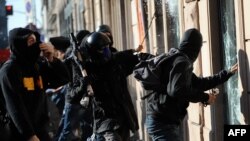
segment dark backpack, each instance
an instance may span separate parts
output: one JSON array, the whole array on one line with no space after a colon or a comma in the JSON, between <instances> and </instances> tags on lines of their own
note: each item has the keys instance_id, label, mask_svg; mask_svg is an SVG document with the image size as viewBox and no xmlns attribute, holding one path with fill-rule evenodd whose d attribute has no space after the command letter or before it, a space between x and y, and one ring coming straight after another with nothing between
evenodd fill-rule
<instances>
[{"instance_id":1,"label":"dark backpack","mask_svg":"<svg viewBox=\"0 0 250 141\"><path fill-rule=\"evenodd\" d=\"M164 53L149 59L145 60L141 60L134 68L133 73L136 80L140 82L141 86L146 90L153 90L153 92L156 91L162 90L166 88L166 84L163 84L161 79L162 74L162 70L161 66L164 62L164 65L169 65L167 66L171 67L173 65L171 64L173 59L170 59L182 55L177 49L175 52L168 53ZM145 96L147 97L151 94L149 94ZM169 69L170 70L171 68L169 68ZM144 99L146 98L141 98Z\"/></svg>"}]
</instances>

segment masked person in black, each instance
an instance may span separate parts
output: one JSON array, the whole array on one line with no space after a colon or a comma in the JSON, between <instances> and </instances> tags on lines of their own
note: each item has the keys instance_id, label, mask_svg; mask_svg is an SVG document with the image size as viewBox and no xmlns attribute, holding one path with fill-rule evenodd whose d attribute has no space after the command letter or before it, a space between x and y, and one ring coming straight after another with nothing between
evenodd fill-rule
<instances>
[{"instance_id":1,"label":"masked person in black","mask_svg":"<svg viewBox=\"0 0 250 141\"><path fill-rule=\"evenodd\" d=\"M10 118L9 128L10 132L10 137L9 141L49 141L50 139L46 130L49 117L48 119L47 98L45 92L45 88L55 88L67 83L69 79L68 71L65 65L58 59L53 56L54 52L54 48L52 44L40 42L40 34L29 29L21 28L15 28L9 31L9 42L11 51L11 55L9 59L2 67L0 73L0 82L1 92L3 96L6 110ZM43 56L39 56L41 52Z\"/></svg>"},{"instance_id":2,"label":"masked person in black","mask_svg":"<svg viewBox=\"0 0 250 141\"><path fill-rule=\"evenodd\" d=\"M210 104L214 103L216 96L212 94L205 93L205 91L215 87L220 84L225 82L238 70L237 63L229 70L223 70L217 74L207 77L197 77L193 72L193 64L197 58L199 53L202 46L202 36L200 32L196 29L192 28L192 29L187 30L184 34L181 42L179 48L172 48L169 53L171 54L180 53L180 55L176 55L176 57L172 58L171 62L162 65L162 72L164 72L161 77L162 78L162 82L165 87L164 91L155 91L148 99L147 109L146 126L148 134L150 135L153 141L161 140L164 141L181 141L180 130L179 132L181 122L184 118L187 113L187 107L189 106L189 102L195 102L193 103L201 102L205 104ZM165 101L161 100L165 99Z\"/></svg>"},{"instance_id":3,"label":"masked person in black","mask_svg":"<svg viewBox=\"0 0 250 141\"><path fill-rule=\"evenodd\" d=\"M67 92L65 96L65 101L64 112L61 119L57 134L56 135L54 139L54 141L74 141L81 140L86 141L87 137L89 137L92 133L92 127L86 122L86 118L93 116L91 115L93 114L87 115L87 113L88 109L84 109L80 104L80 102L84 94L84 92L80 89L83 89L82 86L85 82L81 79L83 79L81 76L81 71L75 62L76 61L78 61L72 58L72 54L73 54L77 57L79 57L80 53L78 49L75 51L71 48L66 53L64 61L68 68L70 73L70 81L67 86ZM90 32L87 30L82 30L80 31L79 31L76 37L78 43L82 41L86 35L87 36ZM78 130L80 134L80 135L74 134L76 133L74 132Z\"/></svg>"},{"instance_id":4,"label":"masked person in black","mask_svg":"<svg viewBox=\"0 0 250 141\"><path fill-rule=\"evenodd\" d=\"M100 32L94 32L87 37L86 43L82 41L81 45L83 52L86 51L85 54L87 54L86 61L83 65L87 72L88 76L82 80L88 81L89 82L84 84L91 84L94 94L92 103L93 111L93 130L94 134L92 136L89 140L102 141L107 140L128 141L130 136L130 129L133 133L138 130L138 122L137 117L129 92L127 84L127 76L131 74L134 67L139 61L137 55L134 55L134 50L129 50L118 52L112 52L109 47L111 42L109 38L104 34ZM87 94L86 85L82 91ZM140 54L146 56L148 54Z\"/></svg>"},{"instance_id":5,"label":"masked person in black","mask_svg":"<svg viewBox=\"0 0 250 141\"><path fill-rule=\"evenodd\" d=\"M93 131L92 125L93 119L92 113L91 112L91 108L92 108L89 103L89 96L84 95L81 99L80 104L81 104L80 115L80 128L82 133L81 134L81 139L82 141L86 141L88 137L92 135ZM79 49L80 53L79 55L81 55L81 59L82 59L86 58L82 56L84 56L83 47L85 46L80 46L83 41L85 43L87 38L91 33L90 31L86 30L81 30L77 33L76 38L79 45ZM80 71L78 67L75 68L78 68L78 76L76 75L77 79L82 78L82 74L80 74Z\"/></svg>"},{"instance_id":6,"label":"masked person in black","mask_svg":"<svg viewBox=\"0 0 250 141\"><path fill-rule=\"evenodd\" d=\"M105 34L107 36L108 36L111 42L110 43L110 47L109 45L111 52L117 52L118 50L114 47L113 46L113 37L112 32L110 26L103 24L101 25L96 28L96 32L101 32Z\"/></svg>"}]
</instances>

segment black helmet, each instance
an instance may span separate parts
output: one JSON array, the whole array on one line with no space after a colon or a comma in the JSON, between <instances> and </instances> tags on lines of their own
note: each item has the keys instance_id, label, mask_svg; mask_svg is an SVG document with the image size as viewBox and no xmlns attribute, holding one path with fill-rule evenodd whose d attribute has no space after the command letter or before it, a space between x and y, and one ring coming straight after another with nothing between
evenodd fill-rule
<instances>
[{"instance_id":1,"label":"black helmet","mask_svg":"<svg viewBox=\"0 0 250 141\"><path fill-rule=\"evenodd\" d=\"M104 61L102 60L106 61L110 59L111 57L111 52L109 46L111 42L108 36L107 37L104 33L98 32L93 32L92 34L87 37L86 43L86 47L90 56L93 60Z\"/></svg>"},{"instance_id":2,"label":"black helmet","mask_svg":"<svg viewBox=\"0 0 250 141\"><path fill-rule=\"evenodd\" d=\"M88 48L91 48L91 50L102 50L102 47L109 45L111 42L108 36L107 37L104 33L98 32L94 32L89 36L88 35L87 39L86 43Z\"/></svg>"},{"instance_id":3,"label":"black helmet","mask_svg":"<svg viewBox=\"0 0 250 141\"><path fill-rule=\"evenodd\" d=\"M96 32L104 32L102 33L106 32L109 32L111 35L111 29L108 25L102 24L104 25L101 25L96 28Z\"/></svg>"},{"instance_id":4,"label":"black helmet","mask_svg":"<svg viewBox=\"0 0 250 141\"><path fill-rule=\"evenodd\" d=\"M96 32L101 32L106 34L109 38L111 42L110 44L110 48L113 44L113 38L110 26L104 24L99 26L98 26L96 30ZM108 33L110 34L107 34Z\"/></svg>"}]
</instances>

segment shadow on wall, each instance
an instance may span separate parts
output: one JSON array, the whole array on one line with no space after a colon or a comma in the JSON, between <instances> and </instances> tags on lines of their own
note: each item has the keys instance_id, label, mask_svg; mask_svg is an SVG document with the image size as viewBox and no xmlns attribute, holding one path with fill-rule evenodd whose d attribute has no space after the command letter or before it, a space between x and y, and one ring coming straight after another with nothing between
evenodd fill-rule
<instances>
[{"instance_id":1,"label":"shadow on wall","mask_svg":"<svg viewBox=\"0 0 250 141\"><path fill-rule=\"evenodd\" d=\"M250 75L249 65L247 53L244 51L240 49L238 52L239 57L238 55L239 60L238 65L240 72L239 71L240 79L242 87L241 100L240 98L241 104L241 112L243 115L244 119L244 123L249 124L250 117L248 117L247 111L250 111L247 109L243 109L246 108L250 108L249 106L249 102L248 97L250 93L250 91L248 91L248 75Z\"/></svg>"}]
</instances>

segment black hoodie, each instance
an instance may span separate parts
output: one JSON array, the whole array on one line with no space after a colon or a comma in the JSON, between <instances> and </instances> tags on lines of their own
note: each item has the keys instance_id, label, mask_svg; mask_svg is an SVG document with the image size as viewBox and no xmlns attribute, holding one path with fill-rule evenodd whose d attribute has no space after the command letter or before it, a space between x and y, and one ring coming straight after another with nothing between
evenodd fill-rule
<instances>
[{"instance_id":1,"label":"black hoodie","mask_svg":"<svg viewBox=\"0 0 250 141\"><path fill-rule=\"evenodd\" d=\"M194 28L187 30L184 34L180 44L179 46L179 50L187 55L189 59L193 62L196 60L199 54L200 50L202 46L202 41L203 41L201 33L196 29Z\"/></svg>"},{"instance_id":2,"label":"black hoodie","mask_svg":"<svg viewBox=\"0 0 250 141\"><path fill-rule=\"evenodd\" d=\"M57 59L54 58L54 61L49 63L44 59L36 57L38 59L28 56L31 52L29 47L27 45L27 38L30 34L34 33L39 39L38 34L28 29L20 28L16 28L11 30L9 34L9 38L11 50L11 56L9 60L3 65L0 71L0 84L1 92L3 95L4 100L6 109L11 119L10 129L11 129L11 140L28 140L31 136L36 134L41 140L44 135L40 134L45 128L48 121L47 103L47 99L44 90L49 87L55 88L64 84L68 82L68 72L64 64ZM39 48L39 43L36 43L34 47Z\"/></svg>"},{"instance_id":3,"label":"black hoodie","mask_svg":"<svg viewBox=\"0 0 250 141\"><path fill-rule=\"evenodd\" d=\"M185 32L179 47L179 49L175 48L172 48L169 53L174 53L178 50L184 54L173 58L172 63L163 65L163 72L165 72L162 77L162 81L166 87L166 91L162 92L157 92L149 98L148 110L147 113L150 114L157 115L156 117L163 120L166 123L175 124L179 124L186 114L187 113L186 109L189 105L189 102L207 102L209 97L204 91L211 89L218 85L223 83L229 79L233 74L223 70L219 73L209 77L197 77L193 72L193 63L197 58L201 48L202 44L202 36L200 32L196 29L190 29ZM167 95L167 99L165 103L160 103L159 99L165 95Z\"/></svg>"}]
</instances>

